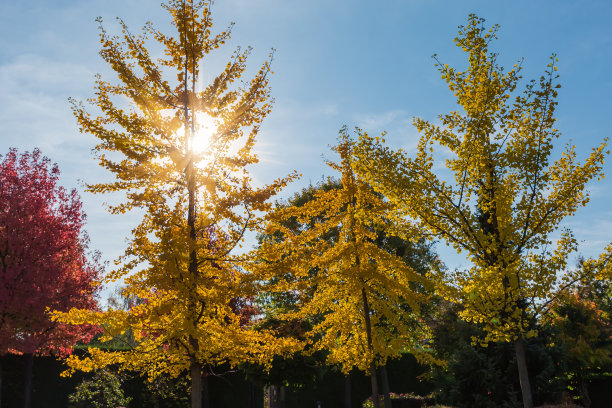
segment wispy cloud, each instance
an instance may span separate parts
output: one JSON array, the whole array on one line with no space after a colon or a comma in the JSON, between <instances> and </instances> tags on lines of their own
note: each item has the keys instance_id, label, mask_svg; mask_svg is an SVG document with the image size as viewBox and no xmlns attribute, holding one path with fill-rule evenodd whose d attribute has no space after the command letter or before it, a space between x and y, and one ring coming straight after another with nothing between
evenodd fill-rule
<instances>
[{"instance_id":1,"label":"wispy cloud","mask_svg":"<svg viewBox=\"0 0 612 408\"><path fill-rule=\"evenodd\" d=\"M93 137L80 134L78 130L67 100L68 96L79 96L85 90L91 89L93 73L84 66L68 62L58 61L36 54L23 54L0 66L0 82L4 90L0 95L0 154L8 151L9 147L15 147L22 151L40 148L43 154L59 164L62 176L60 181L63 186L80 190L84 203L84 209L88 216L88 228L92 241L90 246L94 249L104 248L103 258L107 260L115 259L125 246L122 237L127 236L132 225L128 217L109 217L102 202L110 198L95 197L83 193L79 180L93 182L107 179L108 175L96 163L88 153L95 143Z\"/></svg>"},{"instance_id":2,"label":"wispy cloud","mask_svg":"<svg viewBox=\"0 0 612 408\"><path fill-rule=\"evenodd\" d=\"M409 153L414 150L418 142L418 133L413 124L413 117L403 110L399 109L395 109L385 112L364 114L355 116L354 120L357 125L365 131L371 134L386 132L386 139L393 148L401 148Z\"/></svg>"},{"instance_id":3,"label":"wispy cloud","mask_svg":"<svg viewBox=\"0 0 612 408\"><path fill-rule=\"evenodd\" d=\"M612 241L612 211L594 212L584 211L580 211L576 217L569 218L562 224L566 227L572 230L579 243L579 252L586 257L598 256L605 246Z\"/></svg>"},{"instance_id":4,"label":"wispy cloud","mask_svg":"<svg viewBox=\"0 0 612 408\"><path fill-rule=\"evenodd\" d=\"M35 54L23 54L9 62L0 66L0 82L3 86L3 91L0 96L0 132L3 136L2 147L9 145L29 148L36 146L52 148L68 141L75 142L76 128L67 102L67 98L89 88L93 75L86 67L66 62L60 62Z\"/></svg>"}]
</instances>

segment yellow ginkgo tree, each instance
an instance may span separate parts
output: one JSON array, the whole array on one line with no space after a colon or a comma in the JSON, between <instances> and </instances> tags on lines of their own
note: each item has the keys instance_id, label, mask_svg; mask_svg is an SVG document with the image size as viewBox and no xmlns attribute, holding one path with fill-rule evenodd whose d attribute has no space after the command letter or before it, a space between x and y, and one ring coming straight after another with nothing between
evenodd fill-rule
<instances>
[{"instance_id":1,"label":"yellow ginkgo tree","mask_svg":"<svg viewBox=\"0 0 612 408\"><path fill-rule=\"evenodd\" d=\"M560 229L560 222L588 202L587 181L602 177L606 142L595 148L582 164L577 161L574 145L567 144L559 159L552 161L553 146L560 133L555 127L555 110L558 85L556 59L554 55L540 80L528 82L522 93L517 91L521 68L520 62L507 71L497 63L497 54L489 52L489 45L496 38L497 26L486 30L483 19L471 14L467 26L462 26L454 43L467 54L468 66L462 70L437 62L438 69L456 98L459 109L440 116L438 124L415 118L415 124L421 136L414 156L409 157L406 152L393 150L373 138L362 137L357 150L357 168L372 185L430 233L445 240L459 252L467 253L473 266L448 275L443 285L437 286L441 295L463 305L462 318L483 325L487 336L480 343L498 341L514 343L524 406L533 407L523 340L534 335L534 318L549 306L559 288L567 287L576 276L564 274L569 254L576 249L576 241L569 230ZM446 173L437 160L445 157ZM443 157L433 155L442 151Z\"/></svg>"},{"instance_id":2,"label":"yellow ginkgo tree","mask_svg":"<svg viewBox=\"0 0 612 408\"><path fill-rule=\"evenodd\" d=\"M266 229L266 237L259 249L259 267L268 278L275 278L271 291L292 293L298 304L284 314L283 318L298 321L310 318L314 325L306 335L312 351L322 350L327 352L328 363L339 366L345 374L355 367L371 376L375 406L378 407L376 367L384 364L388 358L399 356L402 351L414 351L420 348L425 330L419 317L420 304L428 298L416 289L427 283L424 278L407 265L404 259L382 248L376 241L381 233L391 236L414 239L414 230L404 220L397 218L393 206L372 190L352 169L353 142L344 128L334 149L340 156L340 163L328 161L328 165L341 174L341 187L317 190L311 200L300 206L281 207L270 215L270 221Z\"/></svg>"},{"instance_id":3,"label":"yellow ginkgo tree","mask_svg":"<svg viewBox=\"0 0 612 408\"><path fill-rule=\"evenodd\" d=\"M249 50L237 50L220 73L207 85L202 83L202 59L229 39L231 27L217 34L212 34L211 1L171 0L162 6L170 13L175 34L168 35L147 24L140 35L133 34L121 20L122 36L111 36L100 24L102 48L100 54L119 77L116 85L97 77L95 97L88 101L94 108L93 113L82 103L73 100L73 110L82 131L99 139L95 151L99 164L115 176L115 181L87 185L92 193L125 193L125 200L109 209L114 215L135 209L143 218L134 229L125 254L116 262L117 268L108 275L105 282L124 280L124 296L142 300L128 310L87 311L77 310L55 314L57 319L75 324L88 323L100 325L105 331L102 342L130 330L136 341L123 351L107 351L91 347L86 357L71 356L69 363L72 368L86 371L111 364L146 374L153 378L159 375L177 376L189 371L191 378L191 407L200 408L202 404L202 372L212 365L250 361L266 365L273 354L292 348L291 340L277 338L272 333L254 329L248 311L248 300L256 296L257 282L243 267L250 259L240 248L246 232L259 230L263 214L270 209L269 201L295 174L275 181L269 186L255 187L245 168L259 161L252 151L260 124L271 108L269 81L271 60L265 62L250 81L241 82ZM164 53L156 59L146 46L152 40Z\"/></svg>"}]
</instances>

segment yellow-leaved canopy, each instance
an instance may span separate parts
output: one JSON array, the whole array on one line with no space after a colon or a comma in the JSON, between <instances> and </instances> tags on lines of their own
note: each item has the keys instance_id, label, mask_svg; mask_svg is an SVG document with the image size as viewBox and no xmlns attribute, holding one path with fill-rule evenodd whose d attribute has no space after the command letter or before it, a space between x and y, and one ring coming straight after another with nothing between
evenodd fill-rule
<instances>
[{"instance_id":1,"label":"yellow-leaved canopy","mask_svg":"<svg viewBox=\"0 0 612 408\"><path fill-rule=\"evenodd\" d=\"M554 54L540 80L528 82L523 91L517 91L522 61L507 71L497 63L497 54L489 51L489 46L496 37L497 26L487 30L483 19L471 14L467 26L461 26L455 44L467 54L468 64L465 69L453 68L436 60L439 72L456 98L459 109L440 116L437 124L418 118L413 122L421 135L414 157L410 157L403 151L395 151L374 139L364 136L356 149L358 157L357 168L372 185L432 234L443 239L459 251L467 254L473 266L448 275L437 288L440 294L463 305L462 317L485 327L486 337L479 340L484 344L490 341L515 342L525 408L532 406L524 354L523 339L534 335L535 317L546 309L556 292L578 277L565 274L568 256L576 247L576 241L569 230L560 230L559 223L589 201L585 187L588 181L602 177L606 141L594 149L582 164L577 161L574 145L567 144L559 159L552 161L553 145L561 133L555 127L555 112L558 87L556 58ZM444 152L447 174L440 170L437 152Z\"/></svg>"},{"instance_id":2,"label":"yellow-leaved canopy","mask_svg":"<svg viewBox=\"0 0 612 408\"><path fill-rule=\"evenodd\" d=\"M270 214L270 220L266 229L267 239L262 240L258 258L261 275L276 278L270 288L270 292L289 293L297 297L297 306L276 317L296 321L311 320L314 326L306 335L312 351L326 351L328 363L339 366L345 374L355 368L364 371L373 379L373 394L377 396L376 367L385 364L388 358L398 357L404 351L421 351L428 331L420 318L420 305L429 298L420 288L428 285L427 280L412 269L401 257L381 247L378 241L384 235L417 240L419 236L414 228L397 214L394 205L375 192L352 168L354 143L346 129L341 129L338 144L332 148L340 157L339 164L328 160L327 164L341 175L341 185L337 188L316 190L311 200L299 206L285 206Z\"/></svg>"},{"instance_id":3,"label":"yellow-leaved canopy","mask_svg":"<svg viewBox=\"0 0 612 408\"><path fill-rule=\"evenodd\" d=\"M267 364L273 354L283 353L294 346L291 340L277 338L270 332L254 330L248 305L257 293L256 279L243 267L249 260L240 248L246 232L259 230L263 214L270 209L269 201L295 174L261 187L254 186L246 167L258 162L253 148L260 124L271 109L269 82L271 55L250 80L241 82L250 50L236 50L221 72L207 85L202 85L201 61L211 52L226 42L232 27L217 34L212 33L211 1L171 0L162 6L170 13L175 33L169 36L147 23L141 34L133 34L121 19L122 35L109 35L100 22L101 56L118 75L119 83L110 83L98 76L95 85L95 96L88 101L94 108L93 114L82 102L73 101L73 110L82 132L98 137L95 154L101 166L113 173L115 181L88 185L88 191L95 193L125 192L125 201L109 208L114 214L137 209L143 218L133 231L124 255L117 262L118 267L107 276L106 283L124 279L124 296L141 299L141 303L129 309L92 312L78 310L56 315L57 319L75 324L86 323L99 324L105 331L103 341L130 330L137 340L129 349L121 351L91 349L88 357L73 356L69 361L73 369L89 370L111 364L148 374L151 378L164 374L176 376L189 369L192 383L192 408L201 406L201 371L210 365L248 361ZM160 58L155 58L148 46L151 40L164 51Z\"/></svg>"}]
</instances>

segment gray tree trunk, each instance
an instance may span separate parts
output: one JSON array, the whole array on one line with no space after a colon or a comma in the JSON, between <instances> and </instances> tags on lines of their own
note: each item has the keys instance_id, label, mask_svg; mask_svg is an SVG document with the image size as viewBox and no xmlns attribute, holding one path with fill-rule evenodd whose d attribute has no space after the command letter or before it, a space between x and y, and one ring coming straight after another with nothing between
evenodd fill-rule
<instances>
[{"instance_id":1,"label":"gray tree trunk","mask_svg":"<svg viewBox=\"0 0 612 408\"><path fill-rule=\"evenodd\" d=\"M387 408L392 408L392 405L390 397L390 390L387 372L386 365L385 363L385 365L380 367L379 369L381 376L382 386L384 397L384 407Z\"/></svg>"},{"instance_id":2,"label":"gray tree trunk","mask_svg":"<svg viewBox=\"0 0 612 408\"><path fill-rule=\"evenodd\" d=\"M286 408L286 387L283 385L279 387L279 408Z\"/></svg>"},{"instance_id":3,"label":"gray tree trunk","mask_svg":"<svg viewBox=\"0 0 612 408\"><path fill-rule=\"evenodd\" d=\"M371 376L370 374L372 393L373 404L374 408L380 408L380 404L378 392L378 386L376 369L374 363L372 363L370 368Z\"/></svg>"},{"instance_id":4,"label":"gray tree trunk","mask_svg":"<svg viewBox=\"0 0 612 408\"><path fill-rule=\"evenodd\" d=\"M370 314L370 310L366 292L365 289L362 289L362 297L364 305L364 314L366 326L366 332L369 350L373 353L373 346L371 325ZM378 395L378 386L376 368L376 364L373 356L370 366L369 372L371 380L372 394L373 404L374 408L380 408L380 405Z\"/></svg>"},{"instance_id":5,"label":"gray tree trunk","mask_svg":"<svg viewBox=\"0 0 612 408\"><path fill-rule=\"evenodd\" d=\"M515 350L517 361L518 370L521 389L524 408L533 408L533 402L527 366L526 361L526 357L524 341L521 335L515 342Z\"/></svg>"},{"instance_id":6,"label":"gray tree trunk","mask_svg":"<svg viewBox=\"0 0 612 408\"><path fill-rule=\"evenodd\" d=\"M269 385L266 391L268 396L268 400L269 404L267 408L279 408L279 397L278 386L276 385Z\"/></svg>"},{"instance_id":7,"label":"gray tree trunk","mask_svg":"<svg viewBox=\"0 0 612 408\"><path fill-rule=\"evenodd\" d=\"M202 408L202 369L201 365L194 360L192 360L190 368L191 382L191 408Z\"/></svg>"}]
</instances>

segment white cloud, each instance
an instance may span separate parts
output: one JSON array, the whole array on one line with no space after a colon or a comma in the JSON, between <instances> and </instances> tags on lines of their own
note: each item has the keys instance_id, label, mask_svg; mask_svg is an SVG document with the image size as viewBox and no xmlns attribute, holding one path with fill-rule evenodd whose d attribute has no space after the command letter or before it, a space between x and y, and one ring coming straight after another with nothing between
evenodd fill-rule
<instances>
[{"instance_id":1,"label":"white cloud","mask_svg":"<svg viewBox=\"0 0 612 408\"><path fill-rule=\"evenodd\" d=\"M365 131L371 134L386 132L387 134L385 138L388 144L394 148L401 148L405 151L410 152L414 150L418 142L419 135L416 129L413 125L413 117L403 110L396 109L384 112L357 115L354 120L357 125Z\"/></svg>"}]
</instances>

